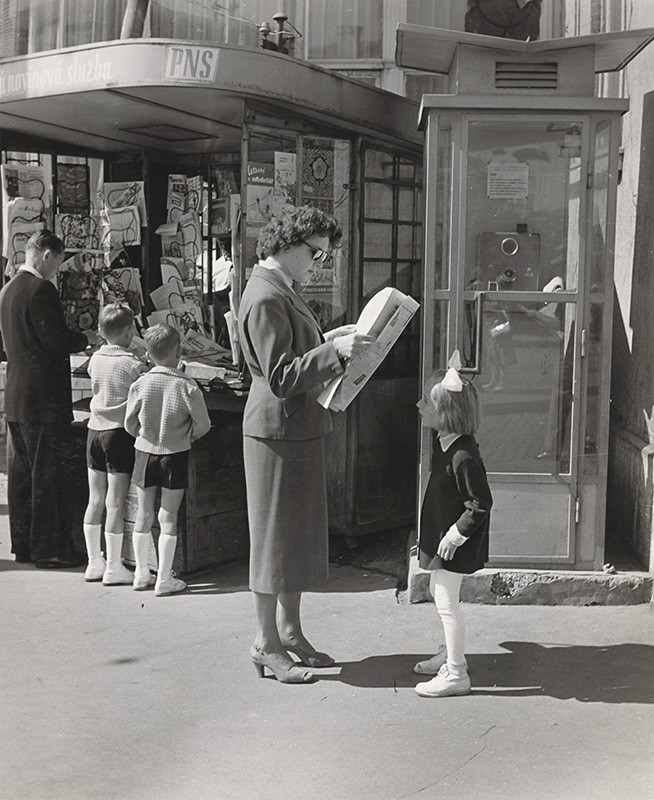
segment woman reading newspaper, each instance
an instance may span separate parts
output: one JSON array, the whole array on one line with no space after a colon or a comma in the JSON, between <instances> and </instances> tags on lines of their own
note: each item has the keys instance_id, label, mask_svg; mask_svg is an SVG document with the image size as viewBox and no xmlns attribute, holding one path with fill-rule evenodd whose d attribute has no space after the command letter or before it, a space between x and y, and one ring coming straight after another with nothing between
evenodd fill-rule
<instances>
[{"instance_id":1,"label":"woman reading newspaper","mask_svg":"<svg viewBox=\"0 0 654 800\"><path fill-rule=\"evenodd\" d=\"M250 587L254 595L257 631L250 655L260 677L267 667L281 683L305 683L315 680L311 669L334 665L333 658L313 648L303 633L300 615L301 594L328 578L327 501L324 438L331 428L330 413L316 401L326 381L343 372L346 362L364 351L374 339L356 332L355 325L344 326L323 334L312 311L294 290L294 283L305 282L313 269L322 265L331 249L339 246L342 234L337 221L316 208L288 206L264 227L258 240L259 263L255 266L241 299L239 314L240 341L252 380L243 420L244 454L250 536Z\"/></svg>"}]
</instances>

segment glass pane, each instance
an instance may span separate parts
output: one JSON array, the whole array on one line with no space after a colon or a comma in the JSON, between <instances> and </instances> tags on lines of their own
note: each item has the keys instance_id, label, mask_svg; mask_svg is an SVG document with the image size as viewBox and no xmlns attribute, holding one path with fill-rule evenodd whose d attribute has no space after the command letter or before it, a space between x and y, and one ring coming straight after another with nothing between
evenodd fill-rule
<instances>
[{"instance_id":1,"label":"glass pane","mask_svg":"<svg viewBox=\"0 0 654 800\"><path fill-rule=\"evenodd\" d=\"M387 263L383 263L366 261L364 264L363 277L363 296L362 300L364 305L376 292L385 287L392 285L392 269L390 261Z\"/></svg>"},{"instance_id":2,"label":"glass pane","mask_svg":"<svg viewBox=\"0 0 654 800\"><path fill-rule=\"evenodd\" d=\"M599 470L599 457L600 419L601 411L600 402L602 386L603 331L603 304L591 304L589 308L589 316L587 342L587 382L586 421L584 443L583 472L587 475L597 475Z\"/></svg>"},{"instance_id":3,"label":"glass pane","mask_svg":"<svg viewBox=\"0 0 654 800\"><path fill-rule=\"evenodd\" d=\"M458 0L441 0L437 2L425 2L425 0L407 0L406 7L406 22L414 24L453 30L464 30L464 20L465 4Z\"/></svg>"},{"instance_id":4,"label":"glass pane","mask_svg":"<svg viewBox=\"0 0 654 800\"><path fill-rule=\"evenodd\" d=\"M488 303L484 306L483 321L482 371L474 381L481 394L483 410L483 422L479 438L487 469L496 472L542 473L568 474L570 470L571 426L575 323L575 305L562 303L551 309L537 304Z\"/></svg>"},{"instance_id":5,"label":"glass pane","mask_svg":"<svg viewBox=\"0 0 654 800\"><path fill-rule=\"evenodd\" d=\"M310 0L306 30L302 32L308 38L309 59L342 59L381 58L382 50L383 0L321 0Z\"/></svg>"},{"instance_id":6,"label":"glass pane","mask_svg":"<svg viewBox=\"0 0 654 800\"><path fill-rule=\"evenodd\" d=\"M273 15L279 11L283 11L294 26L304 33L303 3L296 0L241 0L237 4L189 2L185 0L150 0L150 17L151 35L155 37L204 40L220 43L224 42L258 48L260 40L259 27L263 21L269 22L273 33L278 30L277 25L273 20ZM277 40L273 34L269 40L275 44ZM294 55L301 55L301 44L299 54L296 50ZM111 5L103 1L101 5Z\"/></svg>"},{"instance_id":7,"label":"glass pane","mask_svg":"<svg viewBox=\"0 0 654 800\"><path fill-rule=\"evenodd\" d=\"M418 248L418 237L421 230L417 227L412 225L400 224L398 228L397 257L402 259L413 258L417 256Z\"/></svg>"},{"instance_id":8,"label":"glass pane","mask_svg":"<svg viewBox=\"0 0 654 800\"><path fill-rule=\"evenodd\" d=\"M371 149L366 149L365 154L365 178L380 178L392 180L393 176L393 156L388 153L382 151Z\"/></svg>"},{"instance_id":9,"label":"glass pane","mask_svg":"<svg viewBox=\"0 0 654 800\"><path fill-rule=\"evenodd\" d=\"M452 185L451 132L450 121L445 118L439 118L438 144L437 151L437 186L429 187L428 191L436 193L435 201L436 211L436 220L427 220L427 225L432 227L435 243L434 289L447 289L449 285L449 264L451 204ZM430 266L426 265L428 275Z\"/></svg>"},{"instance_id":10,"label":"glass pane","mask_svg":"<svg viewBox=\"0 0 654 800\"><path fill-rule=\"evenodd\" d=\"M393 191L392 186L379 183L375 183L367 182L365 189L365 208L364 213L366 218L375 218L379 219L392 220L393 216Z\"/></svg>"},{"instance_id":11,"label":"glass pane","mask_svg":"<svg viewBox=\"0 0 654 800\"><path fill-rule=\"evenodd\" d=\"M466 284L468 288L530 291L544 289L553 278L560 278L566 290L575 290L577 286L580 239L579 222L582 134L582 123L558 120L525 122L520 121L471 123L469 127L469 148L466 183Z\"/></svg>"},{"instance_id":12,"label":"glass pane","mask_svg":"<svg viewBox=\"0 0 654 800\"><path fill-rule=\"evenodd\" d=\"M372 258L391 259L393 254L392 245L392 225L380 223L366 223L364 230L364 252L365 258Z\"/></svg>"},{"instance_id":13,"label":"glass pane","mask_svg":"<svg viewBox=\"0 0 654 800\"><path fill-rule=\"evenodd\" d=\"M400 186L398 190L398 219L402 221L415 221L418 217L419 211L417 207L418 194L413 187L406 187Z\"/></svg>"},{"instance_id":14,"label":"glass pane","mask_svg":"<svg viewBox=\"0 0 654 800\"><path fill-rule=\"evenodd\" d=\"M591 270L590 287L590 292L598 292L604 289L605 282L606 262L607 208L609 192L609 163L610 121L602 121L597 126L595 138L595 158L593 176L592 206L593 234L591 242L590 265Z\"/></svg>"},{"instance_id":15,"label":"glass pane","mask_svg":"<svg viewBox=\"0 0 654 800\"><path fill-rule=\"evenodd\" d=\"M415 298L419 296L421 275L419 259L405 263L403 262L398 263L395 286L401 291Z\"/></svg>"},{"instance_id":16,"label":"glass pane","mask_svg":"<svg viewBox=\"0 0 654 800\"><path fill-rule=\"evenodd\" d=\"M301 294L318 318L322 329L326 331L344 323L348 300L348 288L350 280L350 197L343 187L348 185L350 168L350 143L344 140L303 137L301 151L301 162L298 166L298 172L303 175L302 188L303 193L302 202L319 208L337 219L343 231L341 247L334 251L321 268L314 270L309 281L301 286ZM327 177L320 181L315 177L322 178L323 172L311 168L321 157L328 164Z\"/></svg>"},{"instance_id":17,"label":"glass pane","mask_svg":"<svg viewBox=\"0 0 654 800\"><path fill-rule=\"evenodd\" d=\"M444 350L447 340L448 311L449 305L449 301L435 301L433 305L433 340L431 344L431 352L425 352L424 361L426 372L423 379L429 378L430 373L438 369L446 368L448 355L447 357Z\"/></svg>"}]
</instances>

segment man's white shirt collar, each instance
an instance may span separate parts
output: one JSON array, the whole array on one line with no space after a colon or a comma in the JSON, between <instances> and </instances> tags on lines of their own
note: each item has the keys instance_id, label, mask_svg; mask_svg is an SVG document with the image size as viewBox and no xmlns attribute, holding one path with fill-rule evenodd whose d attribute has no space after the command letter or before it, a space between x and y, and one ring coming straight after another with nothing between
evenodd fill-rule
<instances>
[{"instance_id":1,"label":"man's white shirt collar","mask_svg":"<svg viewBox=\"0 0 654 800\"><path fill-rule=\"evenodd\" d=\"M38 278L43 279L43 276L33 267L26 264L20 265L19 271L23 271L28 272Z\"/></svg>"}]
</instances>

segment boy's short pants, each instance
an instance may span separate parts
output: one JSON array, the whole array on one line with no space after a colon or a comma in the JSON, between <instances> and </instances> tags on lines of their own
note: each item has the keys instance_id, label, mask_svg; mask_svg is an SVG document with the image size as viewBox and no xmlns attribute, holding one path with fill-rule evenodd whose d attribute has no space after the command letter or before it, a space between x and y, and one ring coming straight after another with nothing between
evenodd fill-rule
<instances>
[{"instance_id":1,"label":"boy's short pants","mask_svg":"<svg viewBox=\"0 0 654 800\"><path fill-rule=\"evenodd\" d=\"M131 481L138 487L143 489L154 486L172 489L186 489L188 485L188 465L189 451L158 455L136 450L135 462Z\"/></svg>"},{"instance_id":2,"label":"boy's short pants","mask_svg":"<svg viewBox=\"0 0 654 800\"><path fill-rule=\"evenodd\" d=\"M86 455L88 469L111 473L124 473L131 474L133 469L135 459L134 438L123 428L107 430L88 430Z\"/></svg>"}]
</instances>

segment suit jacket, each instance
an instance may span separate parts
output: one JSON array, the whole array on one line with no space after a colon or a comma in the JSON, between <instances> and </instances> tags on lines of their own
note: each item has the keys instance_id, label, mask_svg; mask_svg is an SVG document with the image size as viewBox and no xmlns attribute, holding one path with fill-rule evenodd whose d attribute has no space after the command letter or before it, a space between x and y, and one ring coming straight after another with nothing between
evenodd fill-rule
<instances>
[{"instance_id":1,"label":"suit jacket","mask_svg":"<svg viewBox=\"0 0 654 800\"><path fill-rule=\"evenodd\" d=\"M241 298L238 315L240 341L245 359L252 377L252 383L244 412L243 435L273 439L304 440L323 436L331 430L331 414L316 401L324 382L342 373L344 369L331 342L325 342L315 317L308 307L274 270L256 265Z\"/></svg>"},{"instance_id":2,"label":"suit jacket","mask_svg":"<svg viewBox=\"0 0 654 800\"><path fill-rule=\"evenodd\" d=\"M486 476L486 471L476 443L472 436L465 435L458 438L443 452L439 439L435 440L432 458L432 470L426 490L421 512L419 544L419 563L422 568L430 570L443 568L454 572L468 574L482 568L488 559L490 511L493 500ZM453 523L461 535L467 536L467 541L456 549L454 557L446 562L437 555L438 544Z\"/></svg>"},{"instance_id":3,"label":"suit jacket","mask_svg":"<svg viewBox=\"0 0 654 800\"><path fill-rule=\"evenodd\" d=\"M37 277L26 271L20 271L4 287L0 293L0 331L7 360L5 399L5 413L8 421L44 424L61 423L68 425L72 419L71 381L69 353L83 351L89 342L84 335L67 329L57 291L51 282Z\"/></svg>"}]
</instances>

